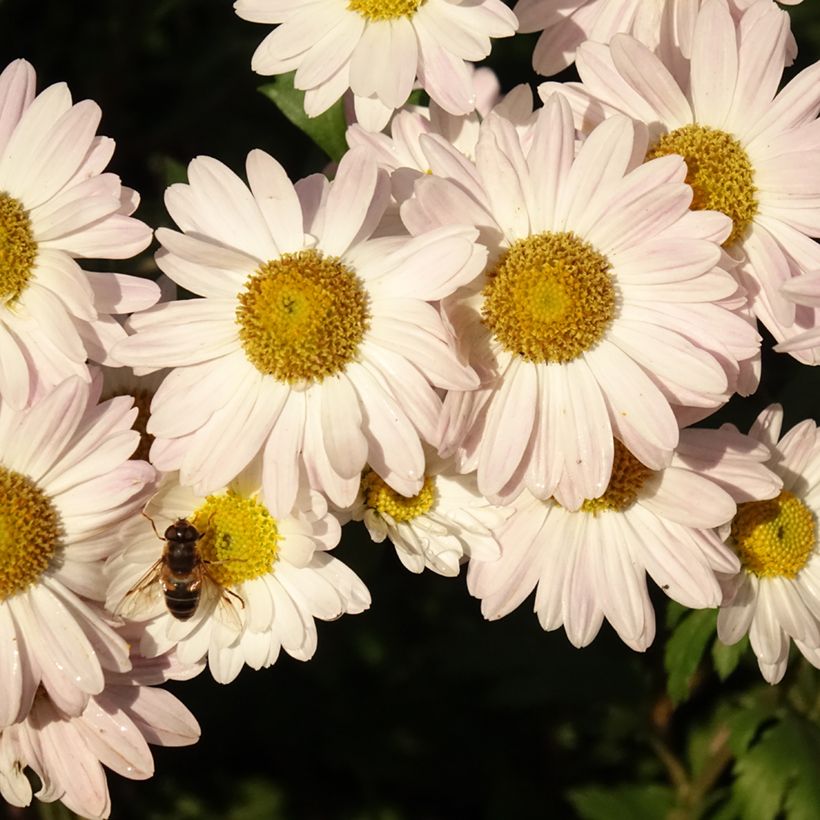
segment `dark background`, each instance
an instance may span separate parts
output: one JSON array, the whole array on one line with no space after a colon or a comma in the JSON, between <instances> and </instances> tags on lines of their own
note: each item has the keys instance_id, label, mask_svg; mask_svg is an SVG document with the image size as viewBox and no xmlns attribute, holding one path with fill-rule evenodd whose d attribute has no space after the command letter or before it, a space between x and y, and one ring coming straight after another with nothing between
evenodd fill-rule
<instances>
[{"instance_id":1,"label":"dark background","mask_svg":"<svg viewBox=\"0 0 820 820\"><path fill-rule=\"evenodd\" d=\"M283 654L273 668L256 672L246 668L228 687L215 684L207 671L193 681L169 686L200 719L203 739L193 748L155 749L157 775L145 783L109 775L114 818L211 818L305 820L420 820L572 817L569 790L589 783L608 784L637 780L664 782L663 768L652 749L660 737L673 744L716 696L716 680L706 679L701 697L675 712L665 697L661 641L664 600L658 595L659 641L644 657L630 651L606 625L592 647L575 651L561 632L544 634L528 602L499 623L485 623L461 579L411 575L401 567L390 546L371 545L362 529L352 524L335 554L355 569L370 587L375 602L367 613L319 626L319 647L314 660L302 664ZM38 91L54 81L67 81L76 100L91 97L104 109L100 132L117 139L112 169L144 197L137 215L154 227L170 224L161 204L164 187L198 153L217 157L242 175L246 152L260 146L277 157L294 179L322 169L327 161L256 89L267 80L251 73L249 59L268 28L239 20L227 0L0 0L0 67L19 56L32 61L38 73ZM745 429L761 407L776 399L786 404L787 425L818 413L818 372L766 351L764 387L751 399L732 401L716 420L733 420ZM529 66L535 34L497 42L491 59L505 90L523 79L538 83ZM796 69L816 61L820 44L820 14L815 0L790 9L801 52ZM3 806L8 817L68 817L57 804L20 811ZM153 264L147 255L119 267L151 276Z\"/></svg>"}]
</instances>

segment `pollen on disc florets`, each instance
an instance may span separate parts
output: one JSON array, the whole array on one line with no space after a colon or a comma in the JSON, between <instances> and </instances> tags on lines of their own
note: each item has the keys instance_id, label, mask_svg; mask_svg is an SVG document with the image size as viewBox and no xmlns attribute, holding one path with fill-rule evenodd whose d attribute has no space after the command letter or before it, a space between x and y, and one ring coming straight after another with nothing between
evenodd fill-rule
<instances>
[{"instance_id":1,"label":"pollen on disc florets","mask_svg":"<svg viewBox=\"0 0 820 820\"><path fill-rule=\"evenodd\" d=\"M0 467L0 602L23 591L36 582L48 568L62 546L63 532L58 512L48 497L28 476Z\"/></svg>"},{"instance_id":2,"label":"pollen on disc florets","mask_svg":"<svg viewBox=\"0 0 820 820\"><path fill-rule=\"evenodd\" d=\"M484 323L506 350L534 363L564 363L572 360L593 347L603 336L616 313L617 295L609 260L571 232L551 233L547 232L517 240L502 257L487 277L481 314Z\"/></svg>"},{"instance_id":3,"label":"pollen on disc florets","mask_svg":"<svg viewBox=\"0 0 820 820\"><path fill-rule=\"evenodd\" d=\"M341 372L356 358L359 346L371 324L367 293L358 277L338 258L325 256L312 248L265 262L248 280L244 289L238 296L239 306L236 311L240 339L248 359L260 372L292 384L316 382Z\"/></svg>"},{"instance_id":4,"label":"pollen on disc florets","mask_svg":"<svg viewBox=\"0 0 820 820\"><path fill-rule=\"evenodd\" d=\"M377 21L392 20L404 17L412 17L427 0L349 0L347 9L356 12L369 21Z\"/></svg>"},{"instance_id":5,"label":"pollen on disc florets","mask_svg":"<svg viewBox=\"0 0 820 820\"><path fill-rule=\"evenodd\" d=\"M692 210L717 210L731 218L733 223L732 232L723 244L728 248L744 235L758 211L757 190L754 184L754 169L745 150L735 137L724 131L695 124L690 124L663 135L647 155L647 159L673 154L680 154L686 162L688 170L685 182L693 188Z\"/></svg>"},{"instance_id":6,"label":"pollen on disc florets","mask_svg":"<svg viewBox=\"0 0 820 820\"><path fill-rule=\"evenodd\" d=\"M410 521L429 512L435 503L437 495L434 476L426 476L423 486L419 493L411 497L405 497L390 487L374 472L370 471L362 479L361 488L366 506L383 515L388 515L397 523Z\"/></svg>"},{"instance_id":7,"label":"pollen on disc florets","mask_svg":"<svg viewBox=\"0 0 820 820\"><path fill-rule=\"evenodd\" d=\"M258 499L244 497L231 490L223 494L208 496L191 518L191 522L203 535L198 544L199 556L209 564L208 573L220 586L229 587L261 576L271 572L278 558L278 545L281 538L276 520Z\"/></svg>"},{"instance_id":8,"label":"pollen on disc florets","mask_svg":"<svg viewBox=\"0 0 820 820\"><path fill-rule=\"evenodd\" d=\"M607 511L622 512L629 508L637 499L640 490L648 479L654 475L653 471L641 463L617 438L614 442L614 454L612 472L608 486L603 495L597 498L585 500L580 509L585 512L595 514Z\"/></svg>"},{"instance_id":9,"label":"pollen on disc florets","mask_svg":"<svg viewBox=\"0 0 820 820\"><path fill-rule=\"evenodd\" d=\"M808 561L816 545L816 522L813 512L798 498L784 489L776 499L740 503L731 527L731 542L747 571L759 577L776 577L795 578Z\"/></svg>"},{"instance_id":10,"label":"pollen on disc florets","mask_svg":"<svg viewBox=\"0 0 820 820\"><path fill-rule=\"evenodd\" d=\"M27 212L19 201L4 192L0 192L0 301L10 306L18 299L29 283L37 253L37 244L33 237L32 226Z\"/></svg>"}]
</instances>

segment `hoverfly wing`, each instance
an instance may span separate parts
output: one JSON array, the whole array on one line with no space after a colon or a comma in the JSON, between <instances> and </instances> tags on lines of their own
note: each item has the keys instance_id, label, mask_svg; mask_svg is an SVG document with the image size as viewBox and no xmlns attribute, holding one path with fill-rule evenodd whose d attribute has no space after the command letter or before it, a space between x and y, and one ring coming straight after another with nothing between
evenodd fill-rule
<instances>
[{"instance_id":1,"label":"hoverfly wing","mask_svg":"<svg viewBox=\"0 0 820 820\"><path fill-rule=\"evenodd\" d=\"M160 557L125 594L113 610L114 615L130 620L144 620L151 616L163 602L163 591L160 582L160 573L164 559Z\"/></svg>"},{"instance_id":2,"label":"hoverfly wing","mask_svg":"<svg viewBox=\"0 0 820 820\"><path fill-rule=\"evenodd\" d=\"M206 571L204 579L209 589L209 594L217 598L212 615L217 622L235 634L242 633L244 626L244 618L241 613L245 607L245 603L241 596L231 590L221 586Z\"/></svg>"}]
</instances>

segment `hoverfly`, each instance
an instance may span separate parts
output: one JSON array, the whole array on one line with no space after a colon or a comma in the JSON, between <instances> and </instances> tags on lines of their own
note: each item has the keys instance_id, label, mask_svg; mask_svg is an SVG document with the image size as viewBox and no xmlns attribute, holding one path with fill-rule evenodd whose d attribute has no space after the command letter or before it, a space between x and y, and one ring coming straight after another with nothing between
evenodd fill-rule
<instances>
[{"instance_id":1,"label":"hoverfly","mask_svg":"<svg viewBox=\"0 0 820 820\"><path fill-rule=\"evenodd\" d=\"M198 609L203 591L210 586L219 597L217 608L225 621L235 628L241 628L241 622L230 598L236 598L244 608L244 603L239 595L221 586L208 571L209 561L202 558L198 548L198 543L206 533L200 531L185 518L179 518L165 530L164 537L160 536L152 519L143 512L143 516L149 520L157 537L164 541L163 553L131 589L124 596L115 610L116 614L127 618L134 617L146 603L153 603L159 595L163 596L166 609L177 620L188 621Z\"/></svg>"}]
</instances>

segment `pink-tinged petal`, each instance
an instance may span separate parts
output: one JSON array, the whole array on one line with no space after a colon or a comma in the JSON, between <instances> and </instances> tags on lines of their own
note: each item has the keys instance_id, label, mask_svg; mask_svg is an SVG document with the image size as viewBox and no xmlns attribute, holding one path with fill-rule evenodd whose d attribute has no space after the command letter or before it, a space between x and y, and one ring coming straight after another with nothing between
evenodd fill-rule
<instances>
[{"instance_id":1,"label":"pink-tinged petal","mask_svg":"<svg viewBox=\"0 0 820 820\"><path fill-rule=\"evenodd\" d=\"M591 225L589 214L596 204L606 200L613 185L620 181L633 162L633 152L635 141L635 127L632 121L622 116L614 116L597 128L584 142L567 176L555 213L555 230L576 230L583 234Z\"/></svg>"},{"instance_id":2,"label":"pink-tinged petal","mask_svg":"<svg viewBox=\"0 0 820 820\"><path fill-rule=\"evenodd\" d=\"M0 153L4 153L8 142L23 113L31 104L35 96L36 78L35 72L30 63L22 59L18 59L11 62L0 74Z\"/></svg>"},{"instance_id":3,"label":"pink-tinged petal","mask_svg":"<svg viewBox=\"0 0 820 820\"><path fill-rule=\"evenodd\" d=\"M330 79L314 88L309 89L305 92L304 103L305 113L310 117L315 117L323 113L341 98L349 90L349 64L345 63ZM364 127L368 127L364 122Z\"/></svg>"},{"instance_id":4,"label":"pink-tinged petal","mask_svg":"<svg viewBox=\"0 0 820 820\"><path fill-rule=\"evenodd\" d=\"M298 391L290 390L285 403L269 435L263 454L263 495L265 502L275 517L284 517L290 514L295 502L299 486L299 465L305 426L306 407L305 394Z\"/></svg>"},{"instance_id":5,"label":"pink-tinged petal","mask_svg":"<svg viewBox=\"0 0 820 820\"><path fill-rule=\"evenodd\" d=\"M253 22L274 24L284 22L297 12L312 5L314 12L326 3L326 0L272 0L235 0L234 9L240 18Z\"/></svg>"},{"instance_id":6,"label":"pink-tinged petal","mask_svg":"<svg viewBox=\"0 0 820 820\"><path fill-rule=\"evenodd\" d=\"M23 668L25 656L21 651L21 642L10 610L6 607L0 607L0 685L2 685L3 697L0 701L0 731L21 718L21 707L23 706L24 678L30 676L30 670Z\"/></svg>"},{"instance_id":7,"label":"pink-tinged petal","mask_svg":"<svg viewBox=\"0 0 820 820\"><path fill-rule=\"evenodd\" d=\"M206 156L199 156L188 165L190 188L197 206L198 216L205 221L204 233L227 246L239 248L256 259L266 260L276 256L278 249L272 240L270 232L253 196L243 181L223 163Z\"/></svg>"},{"instance_id":8,"label":"pink-tinged petal","mask_svg":"<svg viewBox=\"0 0 820 820\"><path fill-rule=\"evenodd\" d=\"M527 162L534 185L534 197L530 221L535 231L549 230L555 222L555 205L561 200L563 188L575 155L575 131L572 119L572 112L564 95L556 94L546 102L542 111L538 113L533 131L532 146L527 157Z\"/></svg>"},{"instance_id":9,"label":"pink-tinged petal","mask_svg":"<svg viewBox=\"0 0 820 820\"><path fill-rule=\"evenodd\" d=\"M166 250L190 262L200 264L212 268L219 268L246 274L251 274L258 268L260 263L265 260L247 254L240 250L220 244L214 239L202 239L192 236L178 233L168 229L162 228L157 231L157 238Z\"/></svg>"},{"instance_id":10,"label":"pink-tinged petal","mask_svg":"<svg viewBox=\"0 0 820 820\"><path fill-rule=\"evenodd\" d=\"M537 397L537 405L535 409L535 423L525 481L528 490L536 497L543 500L552 495L563 473L564 467L564 456L562 448L558 444L563 432L560 415L561 402L555 400L555 384L563 384L559 378L558 367L537 367L536 371L538 380Z\"/></svg>"},{"instance_id":11,"label":"pink-tinged petal","mask_svg":"<svg viewBox=\"0 0 820 820\"><path fill-rule=\"evenodd\" d=\"M335 26L298 57L294 82L295 87L299 89L312 89L327 81L347 64L361 40L367 24L363 16L356 14L345 14L339 18Z\"/></svg>"},{"instance_id":12,"label":"pink-tinged petal","mask_svg":"<svg viewBox=\"0 0 820 820\"><path fill-rule=\"evenodd\" d=\"M432 133L420 135L419 144L427 161L421 167L427 169L427 165L434 176L451 180L484 207L487 207L487 198L482 186L480 177L474 163L457 150L440 135Z\"/></svg>"},{"instance_id":13,"label":"pink-tinged petal","mask_svg":"<svg viewBox=\"0 0 820 820\"><path fill-rule=\"evenodd\" d=\"M658 283L682 282L694 279L714 267L720 259L720 249L714 243L691 238L678 238L663 235L624 248L615 252L609 252L607 256L617 273L618 282L639 284L643 282Z\"/></svg>"},{"instance_id":14,"label":"pink-tinged petal","mask_svg":"<svg viewBox=\"0 0 820 820\"><path fill-rule=\"evenodd\" d=\"M767 580L767 590L772 606L776 612L778 622L788 635L795 639L814 647L820 646L820 629L817 621L803 603L798 591L790 580L782 577L774 577Z\"/></svg>"},{"instance_id":15,"label":"pink-tinged petal","mask_svg":"<svg viewBox=\"0 0 820 820\"><path fill-rule=\"evenodd\" d=\"M542 572L538 584L534 607L543 630L556 630L563 622L563 604L562 597L565 578L569 570L570 561L574 561L575 546L578 536L575 525L575 516L565 513L557 508L552 508L549 519L550 535L555 545L561 545L560 549L552 549L549 553L549 560L542 560Z\"/></svg>"},{"instance_id":16,"label":"pink-tinged petal","mask_svg":"<svg viewBox=\"0 0 820 820\"><path fill-rule=\"evenodd\" d=\"M328 255L341 256L352 245L363 228L370 227L370 232L383 213L389 197L389 183L386 173L378 168L366 149L355 149L347 152L341 160L338 171L327 197L324 228L317 247Z\"/></svg>"},{"instance_id":17,"label":"pink-tinged petal","mask_svg":"<svg viewBox=\"0 0 820 820\"><path fill-rule=\"evenodd\" d=\"M34 208L51 198L69 181L89 149L101 117L100 106L89 100L85 100L65 111L47 130L30 132L29 128L34 119L36 100L27 111L9 142L0 164L4 187L9 194L22 200L29 209ZM62 92L55 96L52 112L63 104ZM39 96L46 96L48 89Z\"/></svg>"},{"instance_id":18,"label":"pink-tinged petal","mask_svg":"<svg viewBox=\"0 0 820 820\"><path fill-rule=\"evenodd\" d=\"M524 189L524 183L513 164L499 146L495 136L486 125L482 130L476 150L476 163L483 186L488 198L490 209L509 242L513 242L530 235L529 215L527 210Z\"/></svg>"},{"instance_id":19,"label":"pink-tinged petal","mask_svg":"<svg viewBox=\"0 0 820 820\"><path fill-rule=\"evenodd\" d=\"M789 261L780 245L762 225L754 223L744 239L743 248L746 253L751 273L765 298L774 319L778 324L786 326L792 325L795 320L795 305L780 294L780 286L791 278L791 272Z\"/></svg>"},{"instance_id":20,"label":"pink-tinged petal","mask_svg":"<svg viewBox=\"0 0 820 820\"><path fill-rule=\"evenodd\" d=\"M196 719L182 703L170 693L160 688L148 687L139 687L137 697L130 701L125 710L137 728L148 742L168 747L190 745L199 739L200 729Z\"/></svg>"},{"instance_id":21,"label":"pink-tinged petal","mask_svg":"<svg viewBox=\"0 0 820 820\"><path fill-rule=\"evenodd\" d=\"M669 405L641 368L611 342L603 339L597 348L583 355L600 386L605 398L613 427L629 450L647 466L656 469L666 465L657 463L654 449L664 452L671 452L678 442L679 432L677 423Z\"/></svg>"},{"instance_id":22,"label":"pink-tinged petal","mask_svg":"<svg viewBox=\"0 0 820 820\"><path fill-rule=\"evenodd\" d=\"M119 211L120 207L121 185L118 177L112 174L103 174L83 180L69 188L63 188L38 207L30 209L35 239L38 243L52 241L76 232L95 222Z\"/></svg>"},{"instance_id":23,"label":"pink-tinged petal","mask_svg":"<svg viewBox=\"0 0 820 820\"><path fill-rule=\"evenodd\" d=\"M490 405L482 445L477 478L482 494L493 495L503 488L521 462L532 431L537 393L537 379L535 366L516 357L511 362L503 376L501 384Z\"/></svg>"},{"instance_id":24,"label":"pink-tinged petal","mask_svg":"<svg viewBox=\"0 0 820 820\"><path fill-rule=\"evenodd\" d=\"M367 368L359 364L354 364L348 367L348 375L358 393L363 415L363 431L369 441L368 463L389 485L402 494L412 496L419 492L423 481L425 460L418 433L399 403L392 396L384 383Z\"/></svg>"},{"instance_id":25,"label":"pink-tinged petal","mask_svg":"<svg viewBox=\"0 0 820 820\"><path fill-rule=\"evenodd\" d=\"M757 606L749 634L750 642L753 650L761 662L768 665L777 665L788 652L788 640L781 627L770 596L768 579L759 579Z\"/></svg>"},{"instance_id":26,"label":"pink-tinged petal","mask_svg":"<svg viewBox=\"0 0 820 820\"><path fill-rule=\"evenodd\" d=\"M792 278L786 282L781 287L781 292L796 303L808 305L814 307L820 307L820 272L813 272Z\"/></svg>"},{"instance_id":27,"label":"pink-tinged petal","mask_svg":"<svg viewBox=\"0 0 820 820\"><path fill-rule=\"evenodd\" d=\"M246 170L251 190L277 248L280 253L292 253L304 248L304 230L301 206L294 187L282 166L272 157L263 151L256 149L247 154Z\"/></svg>"},{"instance_id":28,"label":"pink-tinged petal","mask_svg":"<svg viewBox=\"0 0 820 820\"><path fill-rule=\"evenodd\" d=\"M31 391L31 383L28 362L23 352L23 348L16 336L0 323L0 384L2 384L2 400L16 410L21 410L29 403Z\"/></svg>"},{"instance_id":29,"label":"pink-tinged petal","mask_svg":"<svg viewBox=\"0 0 820 820\"><path fill-rule=\"evenodd\" d=\"M738 76L738 50L735 26L727 5L719 2L707 2L697 16L694 34L691 67L691 91L695 121L718 128L724 128L733 102Z\"/></svg>"},{"instance_id":30,"label":"pink-tinged petal","mask_svg":"<svg viewBox=\"0 0 820 820\"><path fill-rule=\"evenodd\" d=\"M322 382L320 392L323 441L330 464L336 473L346 478L360 474L367 457L368 445L362 430L362 415L357 394L352 384L344 373L338 376L327 378Z\"/></svg>"},{"instance_id":31,"label":"pink-tinged petal","mask_svg":"<svg viewBox=\"0 0 820 820\"><path fill-rule=\"evenodd\" d=\"M553 76L566 68L573 62L578 48L584 40L585 32L579 25L571 24L559 24L544 28L535 46L532 60L535 71L543 76ZM537 30L542 27L537 25L536 29L525 28L522 22L520 31Z\"/></svg>"},{"instance_id":32,"label":"pink-tinged petal","mask_svg":"<svg viewBox=\"0 0 820 820\"><path fill-rule=\"evenodd\" d=\"M692 109L674 77L658 58L644 45L628 35L619 34L612 38L610 45L612 59L618 71L634 90L649 103L656 115L647 121L660 120L669 131L692 122Z\"/></svg>"},{"instance_id":33,"label":"pink-tinged petal","mask_svg":"<svg viewBox=\"0 0 820 820\"><path fill-rule=\"evenodd\" d=\"M470 74L464 61L436 42L435 29L426 22L416 22L415 29L419 45L419 63L417 71L419 80L432 99L445 110L454 115L463 115L469 113L474 109L475 101Z\"/></svg>"},{"instance_id":34,"label":"pink-tinged petal","mask_svg":"<svg viewBox=\"0 0 820 820\"><path fill-rule=\"evenodd\" d=\"M394 112L392 107L383 103L375 94L368 97L354 94L354 109L357 121L366 131L379 132L385 128Z\"/></svg>"},{"instance_id":35,"label":"pink-tinged petal","mask_svg":"<svg viewBox=\"0 0 820 820\"><path fill-rule=\"evenodd\" d=\"M731 111L725 123L726 127L745 142L747 123L753 123L753 129L767 112L778 89L785 64L785 48L790 34L788 14L771 4L757 6L744 15L741 22L738 57L738 74ZM718 54L727 52L725 42L706 56L709 64L713 65ZM727 50L734 53L734 47Z\"/></svg>"},{"instance_id":36,"label":"pink-tinged petal","mask_svg":"<svg viewBox=\"0 0 820 820\"><path fill-rule=\"evenodd\" d=\"M34 271L36 283L47 289L62 301L71 313L79 319L90 321L98 317L93 302L93 293L86 274L73 259L63 252L40 249L38 253Z\"/></svg>"},{"instance_id":37,"label":"pink-tinged petal","mask_svg":"<svg viewBox=\"0 0 820 820\"><path fill-rule=\"evenodd\" d=\"M156 282L141 277L115 273L100 273L83 271L92 293L94 306L100 313L119 314L142 311L156 304L160 297L160 288Z\"/></svg>"},{"instance_id":38,"label":"pink-tinged petal","mask_svg":"<svg viewBox=\"0 0 820 820\"><path fill-rule=\"evenodd\" d=\"M152 229L137 219L121 214L114 214L83 230L52 240L44 241L41 246L67 250L76 258L94 258L127 259L144 250L151 243Z\"/></svg>"},{"instance_id":39,"label":"pink-tinged petal","mask_svg":"<svg viewBox=\"0 0 820 820\"><path fill-rule=\"evenodd\" d=\"M596 557L588 547L589 536L587 530L591 524L588 516L580 516L575 542L571 547L572 552L568 559L561 598L562 602L562 618L567 636L571 643L578 648L588 645L598 633L603 621L603 613L600 608L592 581L594 570L593 563Z\"/></svg>"},{"instance_id":40,"label":"pink-tinged petal","mask_svg":"<svg viewBox=\"0 0 820 820\"><path fill-rule=\"evenodd\" d=\"M751 427L749 433L750 437L756 439L771 448L775 447L780 437L783 419L783 409L782 405L774 403L762 410Z\"/></svg>"},{"instance_id":41,"label":"pink-tinged petal","mask_svg":"<svg viewBox=\"0 0 820 820\"><path fill-rule=\"evenodd\" d=\"M706 529L720 526L730 521L736 513L736 506L732 497L713 482L691 471L670 467L658 474L650 489L641 494L641 506L656 514L660 518L676 522L693 528ZM686 499L685 509L681 505L681 499Z\"/></svg>"},{"instance_id":42,"label":"pink-tinged petal","mask_svg":"<svg viewBox=\"0 0 820 820\"><path fill-rule=\"evenodd\" d=\"M49 289L42 286L35 280L31 282L16 307L15 323L11 324L11 330L18 330L25 323L31 333L48 335L51 342L57 344L66 358L78 363L85 362L86 352L80 340L71 317L63 300ZM63 377L69 375L64 372Z\"/></svg>"},{"instance_id":43,"label":"pink-tinged petal","mask_svg":"<svg viewBox=\"0 0 820 820\"><path fill-rule=\"evenodd\" d=\"M277 59L284 59L302 54L331 30L337 26L342 17L349 13L342 4L324 3L319 7L309 2L302 4L293 14L289 14L287 21L269 34L258 48L252 59L252 69L259 74L278 73L270 71L265 58L270 55Z\"/></svg>"},{"instance_id":44,"label":"pink-tinged petal","mask_svg":"<svg viewBox=\"0 0 820 820\"><path fill-rule=\"evenodd\" d=\"M192 437L180 469L180 477L183 484L196 486L202 495L212 492L225 485L239 473L262 449L287 397L287 391L275 380L267 378L252 368L245 368L241 382L232 396Z\"/></svg>"},{"instance_id":45,"label":"pink-tinged petal","mask_svg":"<svg viewBox=\"0 0 820 820\"><path fill-rule=\"evenodd\" d=\"M199 296L220 299L234 298L244 288L249 272L215 267L197 262L190 261L161 248L155 255L156 264L173 282ZM169 298L174 299L175 293Z\"/></svg>"},{"instance_id":46,"label":"pink-tinged petal","mask_svg":"<svg viewBox=\"0 0 820 820\"><path fill-rule=\"evenodd\" d=\"M817 438L816 426L813 420L806 419L790 429L777 444L777 470L784 479L784 489L791 490L795 485L803 482L802 476L815 449Z\"/></svg>"}]
</instances>

